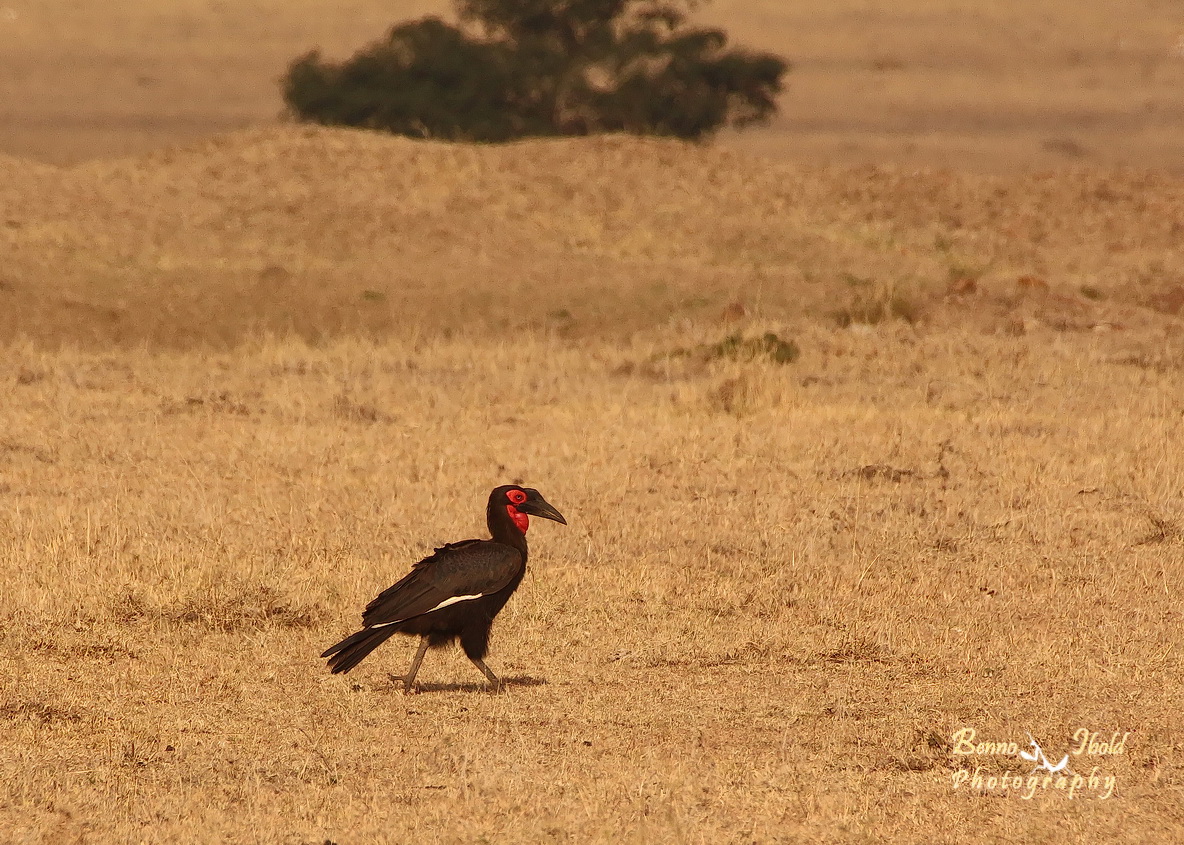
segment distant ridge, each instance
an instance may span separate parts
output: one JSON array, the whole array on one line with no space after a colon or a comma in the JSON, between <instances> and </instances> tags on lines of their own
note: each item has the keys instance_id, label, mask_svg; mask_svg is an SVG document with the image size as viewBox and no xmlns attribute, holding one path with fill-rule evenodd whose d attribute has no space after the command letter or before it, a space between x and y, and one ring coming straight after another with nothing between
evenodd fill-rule
<instances>
[{"instance_id":1,"label":"distant ridge","mask_svg":"<svg viewBox=\"0 0 1184 845\"><path fill-rule=\"evenodd\" d=\"M869 167L806 167L777 164L708 145L618 136L473 145L419 141L354 130L281 126L235 133L134 158L94 161L63 169L0 156L5 277L0 293L0 339L23 337L50 343L234 344L262 330L315 337L357 331L374 335L411 330L499 331L511 326L593 333L631 331L677 318L703 319L736 300L776 319L826 314L858 288L912 288L927 299L942 295L954 275L972 273L985 289L1008 290L1018 277L1037 274L1048 288L1144 304L1161 280L1184 279L1178 248L1184 229L1184 178L1165 174L1080 168L1043 174L1006 177Z\"/></svg>"}]
</instances>

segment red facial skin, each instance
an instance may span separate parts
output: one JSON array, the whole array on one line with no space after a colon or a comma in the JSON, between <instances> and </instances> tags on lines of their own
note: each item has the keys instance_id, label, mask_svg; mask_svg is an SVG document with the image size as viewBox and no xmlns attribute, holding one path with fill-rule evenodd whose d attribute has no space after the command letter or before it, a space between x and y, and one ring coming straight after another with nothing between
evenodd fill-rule
<instances>
[{"instance_id":1,"label":"red facial skin","mask_svg":"<svg viewBox=\"0 0 1184 845\"><path fill-rule=\"evenodd\" d=\"M527 531L529 526L529 519L528 515L517 510L516 506L526 501L526 494L520 490L511 490L506 494L510 502L506 507L507 512L516 526L524 535Z\"/></svg>"}]
</instances>

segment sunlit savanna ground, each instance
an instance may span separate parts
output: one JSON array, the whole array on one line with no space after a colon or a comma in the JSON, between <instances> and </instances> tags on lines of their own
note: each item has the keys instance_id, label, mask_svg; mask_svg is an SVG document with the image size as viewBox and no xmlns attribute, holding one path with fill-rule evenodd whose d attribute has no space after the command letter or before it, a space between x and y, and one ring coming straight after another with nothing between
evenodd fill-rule
<instances>
[{"instance_id":1,"label":"sunlit savanna ground","mask_svg":"<svg viewBox=\"0 0 1184 845\"><path fill-rule=\"evenodd\" d=\"M0 200L0 842L399 842L1172 841L1184 838L1181 699L1184 556L1184 180L1165 171L1179 137L1174 22L1150 1L1140 13L1002 3L980 12L917 0L894 17L838 6L829 16L762 3L715 5L741 37L799 61L778 123L715 148L615 138L474 148L274 125L276 66L314 42L340 56L388 23L360 0L329 29L309 3L211 10L207 3L127 5L123 21L85 3L44 3L53 20L11 0L0 26L12 72L5 77ZM535 521L530 574L497 623L489 662L511 685L493 696L459 653L432 653L419 695L405 698L386 676L405 670L413 644L395 639L346 677L330 677L316 655L356 626L362 605L438 543L478 535L488 489L511 479L539 487L571 525ZM1041 789L1030 798L953 787L959 770L1029 773L1026 760L954 754L963 728L1026 751L1030 732L1055 764L1081 729L1128 737L1119 756L1073 756L1072 770L1113 779L1113 792ZM159 146L248 124L257 128L173 148Z\"/></svg>"},{"instance_id":2,"label":"sunlit savanna ground","mask_svg":"<svg viewBox=\"0 0 1184 845\"><path fill-rule=\"evenodd\" d=\"M1180 534L1181 370L1132 362L1098 336L1000 337L884 325L863 333L808 326L795 334L804 351L797 364L667 357L716 337L706 330L666 331L626 345L546 339L303 343L262 341L230 354L50 353L12 347L3 366L4 694L0 706L6 837L19 841L130 840L340 841L597 841L962 840L966 837L1143 841L1180 830ZM361 604L437 542L478 534L486 489L509 478L536 484L566 512L571 526L535 525L531 574L498 623L491 661L511 682L506 695L489 696L459 653L430 655L420 696L404 697L385 675L405 669L411 644L394 640L346 678L328 676L315 655L355 625ZM1094 761L1119 784L1109 801L1042 793L1029 802L954 791L950 737L963 726L1023 744L1028 730L1059 754L1076 729L1131 731L1124 756Z\"/></svg>"}]
</instances>

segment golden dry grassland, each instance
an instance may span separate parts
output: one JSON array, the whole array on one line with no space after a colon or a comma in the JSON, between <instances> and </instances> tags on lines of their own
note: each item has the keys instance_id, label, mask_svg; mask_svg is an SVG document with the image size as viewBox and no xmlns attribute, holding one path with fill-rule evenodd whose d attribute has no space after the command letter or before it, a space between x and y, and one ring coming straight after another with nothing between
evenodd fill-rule
<instances>
[{"instance_id":1,"label":"golden dry grassland","mask_svg":"<svg viewBox=\"0 0 1184 845\"><path fill-rule=\"evenodd\" d=\"M704 11L744 41L797 60L778 123L714 147L616 137L472 147L276 125L276 78L290 57L315 43L344 56L399 17L444 9L444 3L315 3L129 2L1 2L0 248L0 842L1000 842L1184 840L1184 722L1179 715L1184 634L1184 180L1176 170L1184 64L1171 4L960 3L912 0L887 13L860 3L717 2ZM356 627L363 604L437 544L480 534L488 489L511 479L537 486L571 525L535 521L530 574L497 622L489 663L510 685L496 696L458 651L430 654L409 698L386 675L404 672L414 644L393 639L347 677L329 676L317 654ZM1030 737L1066 777L1031 780Z\"/></svg>"},{"instance_id":2,"label":"golden dry grassland","mask_svg":"<svg viewBox=\"0 0 1184 845\"><path fill-rule=\"evenodd\" d=\"M1184 835L1181 633L1184 574L1184 360L1180 180L1158 173L1083 170L1007 178L941 172L776 166L727 151L621 138L467 148L324 130L268 129L153 155L62 170L4 159L0 363L0 840L18 842L400 842L1171 841ZM347 677L329 676L317 654L356 626L361 606L436 544L479 534L487 490L510 479L538 486L571 523L535 525L530 576L497 622L490 662L511 688L493 696L458 652L430 655L419 696L404 697L386 674L404 671L413 644L393 640ZM958 781L1030 773L1029 732L1055 765L1080 729L1125 738L1120 755L1073 755L1076 789ZM1017 746L1011 756L959 754L958 730Z\"/></svg>"},{"instance_id":3,"label":"golden dry grassland","mask_svg":"<svg viewBox=\"0 0 1184 845\"><path fill-rule=\"evenodd\" d=\"M794 333L804 352L794 365L680 354L715 340L716 330L669 330L626 344L539 338L301 342L266 341L230 353L46 352L18 344L6 352L1 382L3 699L0 703L1 835L7 841L673 841L1169 841L1181 835L1181 628L1184 395L1179 334L1153 344L1173 364L1151 365L1093 334L1013 337L954 331L931 334L895 322L864 331L804 327ZM404 671L412 644L396 639L347 677L327 675L316 654L356 626L360 605L436 543L477 534L486 490L507 478L535 483L567 513L571 526L535 525L531 575L498 622L491 660L511 689L494 697L459 653L429 656L421 695L405 698L385 673ZM952 783L968 759L953 754L956 730L1025 745L1030 731L1056 761L1078 729L1129 734L1122 756L1073 759L1074 771L1114 777L1115 791L984 794ZM981 758L985 773L1031 771L1015 758Z\"/></svg>"},{"instance_id":4,"label":"golden dry grassland","mask_svg":"<svg viewBox=\"0 0 1184 845\"><path fill-rule=\"evenodd\" d=\"M947 326L972 322L992 332L1046 323L1070 331L1142 328L1152 314L1176 315L1184 299L1184 180L1161 172L1089 168L1007 176L980 176L957 171L779 164L718 148L622 138L534 141L485 148L413 141L357 131L276 128L240 133L139 158L94 161L65 170L0 155L1 248L0 335L51 344L190 346L196 344L231 345L265 332L319 339L346 332L381 337L410 330L502 333L526 329L572 337L618 336L679 320L717 321L728 307L772 319L874 317L878 309Z\"/></svg>"}]
</instances>

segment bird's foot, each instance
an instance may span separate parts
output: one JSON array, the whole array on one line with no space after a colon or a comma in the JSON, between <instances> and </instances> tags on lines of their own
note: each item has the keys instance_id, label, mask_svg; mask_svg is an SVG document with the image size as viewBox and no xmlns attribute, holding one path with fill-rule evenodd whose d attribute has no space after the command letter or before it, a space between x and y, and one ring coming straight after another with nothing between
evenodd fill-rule
<instances>
[{"instance_id":1,"label":"bird's foot","mask_svg":"<svg viewBox=\"0 0 1184 845\"><path fill-rule=\"evenodd\" d=\"M397 676L393 674L387 674L392 683L402 684L404 695L412 695L417 693L417 689L412 680L405 676Z\"/></svg>"},{"instance_id":2,"label":"bird's foot","mask_svg":"<svg viewBox=\"0 0 1184 845\"><path fill-rule=\"evenodd\" d=\"M489 683L488 691L492 693L499 693L505 691L505 683L479 658L470 657L471 662L483 673Z\"/></svg>"}]
</instances>

